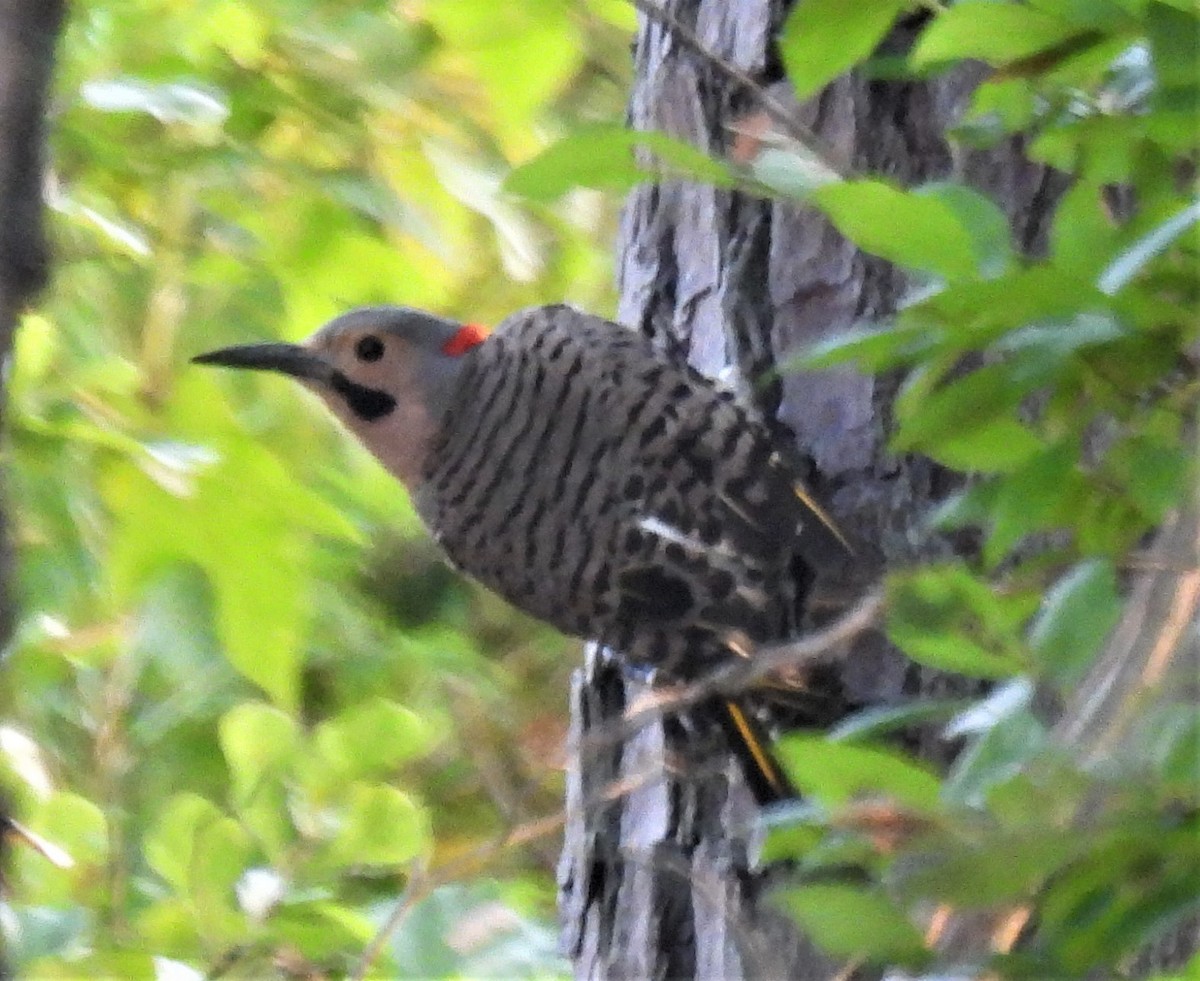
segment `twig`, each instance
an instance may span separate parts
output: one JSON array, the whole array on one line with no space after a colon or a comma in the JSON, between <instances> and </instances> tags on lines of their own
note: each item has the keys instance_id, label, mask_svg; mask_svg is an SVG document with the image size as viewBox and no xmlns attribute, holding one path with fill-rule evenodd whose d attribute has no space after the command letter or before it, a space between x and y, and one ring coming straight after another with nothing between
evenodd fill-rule
<instances>
[{"instance_id":1,"label":"twig","mask_svg":"<svg viewBox=\"0 0 1200 981\"><path fill-rule=\"evenodd\" d=\"M710 49L692 29L652 0L630 0L631 4L647 16L668 28L679 43L701 57L722 74L752 95L768 116L782 127L785 131L823 166L844 179L853 176L848 168L837 163L838 156L827 142L799 119L792 110L746 72Z\"/></svg>"},{"instance_id":2,"label":"twig","mask_svg":"<svg viewBox=\"0 0 1200 981\"><path fill-rule=\"evenodd\" d=\"M718 694L737 694L753 687L770 675L784 668L794 668L833 663L845 658L849 652L849 642L878 623L884 605L883 590L877 587L869 592L856 606L825 629L796 639L762 647L747 654L746 658L714 670L687 684L653 691L630 707L617 724L606 726L588 735L582 742L578 751L580 756L601 750L622 741L649 721L665 713L675 712L702 702Z\"/></svg>"}]
</instances>

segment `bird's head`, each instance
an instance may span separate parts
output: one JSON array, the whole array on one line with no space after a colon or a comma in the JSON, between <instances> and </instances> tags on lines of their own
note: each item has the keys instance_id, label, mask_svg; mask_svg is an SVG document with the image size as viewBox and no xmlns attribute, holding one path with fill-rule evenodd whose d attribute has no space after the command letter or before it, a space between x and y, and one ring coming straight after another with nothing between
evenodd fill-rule
<instances>
[{"instance_id":1,"label":"bird's head","mask_svg":"<svg viewBox=\"0 0 1200 981\"><path fill-rule=\"evenodd\" d=\"M301 344L267 343L228 347L193 357L195 363L281 373L297 379L325 402L335 416L390 470L412 488L419 482L428 443L442 420L468 352L485 339L481 329L405 307L383 306L357 309L332 320Z\"/></svg>"}]
</instances>

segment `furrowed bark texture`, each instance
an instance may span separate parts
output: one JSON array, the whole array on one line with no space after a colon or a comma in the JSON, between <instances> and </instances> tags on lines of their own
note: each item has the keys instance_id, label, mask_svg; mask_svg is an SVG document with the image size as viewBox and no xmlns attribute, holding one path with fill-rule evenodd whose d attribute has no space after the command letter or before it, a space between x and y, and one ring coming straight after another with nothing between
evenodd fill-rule
<instances>
[{"instance_id":1,"label":"furrowed bark texture","mask_svg":"<svg viewBox=\"0 0 1200 981\"><path fill-rule=\"evenodd\" d=\"M47 279L48 255L42 224L42 197L44 125L54 46L63 19L64 5L60 0L0 0L0 363L8 362L18 315ZM11 591L12 555L6 520L0 511L0 650L8 643L15 618ZM0 825L7 823L7 806L0 799ZM0 976L9 977L7 960L0 956ZM3 423L4 393L0 392L0 427ZM0 853L0 874L7 863Z\"/></svg>"},{"instance_id":2,"label":"furrowed bark texture","mask_svg":"<svg viewBox=\"0 0 1200 981\"><path fill-rule=\"evenodd\" d=\"M747 870L747 828L756 811L745 788L718 751L704 759L685 723L669 719L608 750L595 750L588 738L613 726L639 691L605 652L593 651L572 692L573 741L587 751L568 777L568 820L560 873L561 940L579 978L831 978L837 970L784 920L759 903L765 879ZM860 321L877 319L892 311L906 284L893 268L856 250L813 211L691 184L640 187L627 202L620 240L620 321L685 346L695 366L710 374L735 365L743 379L758 378L799 351ZM882 567L972 548L972 542L932 538L919 529L923 514L952 488L948 476L926 460L891 457L883 448L896 381L841 371L799 373L789 370L774 385L754 389L786 429L810 467L810 484L860 548L853 578L864 584L877 578ZM884 174L904 185L952 175L966 178L1007 208L1020 246L1037 252L1052 204L1064 188L1063 179L1025 161L1014 145L983 153L958 151L943 136L962 111L976 78L966 72L920 85L842 78L797 112L855 171ZM634 129L665 131L718 155L729 151L731 122L758 109L753 99L658 20L642 17L634 51L636 76L628 118ZM692 29L708 49L767 85L781 77L772 43L787 10L779 0L663 0L661 9ZM861 639L840 680L845 691L858 703L887 703L956 684L910 666L877 635ZM917 735L915 742L926 758L944 763L946 747ZM900 25L885 46L899 50L910 42L917 24ZM687 775L660 777L681 759Z\"/></svg>"},{"instance_id":3,"label":"furrowed bark texture","mask_svg":"<svg viewBox=\"0 0 1200 981\"><path fill-rule=\"evenodd\" d=\"M64 13L62 0L0 0L0 361L9 358L18 314L47 280L48 252L42 225L42 198L44 125L54 46ZM0 646L7 642L14 618L9 589L12 556L4 523L0 515Z\"/></svg>"}]
</instances>

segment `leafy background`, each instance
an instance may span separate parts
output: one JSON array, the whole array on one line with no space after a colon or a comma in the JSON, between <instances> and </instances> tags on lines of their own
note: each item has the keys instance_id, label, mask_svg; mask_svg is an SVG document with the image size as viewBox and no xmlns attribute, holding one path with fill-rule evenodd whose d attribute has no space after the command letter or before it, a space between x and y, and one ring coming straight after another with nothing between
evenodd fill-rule
<instances>
[{"instance_id":1,"label":"leafy background","mask_svg":"<svg viewBox=\"0 0 1200 981\"><path fill-rule=\"evenodd\" d=\"M393 480L330 423L321 409L285 383L247 381L188 366L189 356L222 344L265 338L299 339L347 305L387 301L423 306L486 324L551 295L610 312L613 202L583 190L553 209L523 206L499 191L504 173L585 112L611 119L623 106L631 13L620 4L441 0L410 4L315 2L104 2L74 6L57 65L50 190L59 263L44 306L23 322L11 385L10 479L23 616L8 656L0 747L20 820L71 855L70 869L18 848L11 879L10 956L37 976L166 976L174 968L259 977L278 963L348 972L414 868L465 856L507 827L559 807L565 677L576 657L568 644L445 570ZM551 847L498 857L468 885L435 895L413 913L378 967L416 977L465 971L555 973Z\"/></svg>"},{"instance_id":2,"label":"leafy background","mask_svg":"<svg viewBox=\"0 0 1200 981\"><path fill-rule=\"evenodd\" d=\"M1031 157L1074 175L1043 258L1021 258L997 204L954 183L904 189L865 174L843 181L803 146L781 140L739 165L620 129L632 11L619 2L432 0L400 4L98 2L77 8L61 49L50 189L60 256L54 289L21 329L12 383L11 471L23 616L9 658L0 752L21 820L73 857L69 869L19 849L6 916L13 958L37 976L233 976L351 970L411 872L468 857L502 830L556 807L561 694L572 657L561 641L442 571L389 479L286 382L188 370L186 356L223 342L300 337L345 305L388 299L490 323L520 305L560 298L609 313L612 191L665 171L805 202L863 248L912 270L911 299L890 323L868 325L807 359L906 372L892 445L977 476L934 520L983 532L979 557L897 573L888 583L888 634L917 661L995 681L982 703L929 703L848 720L827 738L793 736L780 747L808 801L772 816L767 856L795 859L798 878L779 900L834 954L934 969L918 914L932 903L1036 910L1028 943L990 966L1010 978L1132 972L1139 948L1195 911L1200 724L1193 704L1149 710L1132 738L1098 764L1056 742L1043 707L1069 700L1118 616L1146 536L1194 486L1197 201L1195 194L1198 11L1186 0L925 3L927 26L907 58L870 56L905 4L806 0L781 35L782 58L802 98L853 65L882 77L935 75L970 57L991 67L954 138L965 146L1021 135ZM416 903L376 965L389 976L555 975L548 848L494 855L485 869ZM912 719L942 719L963 750L949 774L936 774L888 745L887 734Z\"/></svg>"}]
</instances>

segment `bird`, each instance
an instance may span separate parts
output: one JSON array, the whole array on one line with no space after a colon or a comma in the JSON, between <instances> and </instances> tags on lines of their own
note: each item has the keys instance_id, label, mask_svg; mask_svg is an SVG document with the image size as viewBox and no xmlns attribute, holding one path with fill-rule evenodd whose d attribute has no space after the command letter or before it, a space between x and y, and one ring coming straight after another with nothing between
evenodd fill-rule
<instances>
[{"instance_id":1,"label":"bird","mask_svg":"<svg viewBox=\"0 0 1200 981\"><path fill-rule=\"evenodd\" d=\"M453 566L527 613L573 636L603 644L655 683L691 681L760 645L788 637L795 621L796 562L814 563L847 540L796 477L763 415L746 400L691 367L684 358L634 330L561 304L527 308L508 317L493 330L404 306L364 306L336 317L302 343L254 343L222 348L192 358L198 364L281 373L302 383L406 487L418 515ZM716 695L702 708L718 721L757 801L764 805L796 796L769 744L763 725L741 700Z\"/></svg>"}]
</instances>

